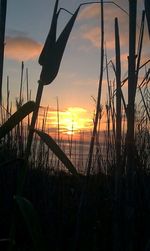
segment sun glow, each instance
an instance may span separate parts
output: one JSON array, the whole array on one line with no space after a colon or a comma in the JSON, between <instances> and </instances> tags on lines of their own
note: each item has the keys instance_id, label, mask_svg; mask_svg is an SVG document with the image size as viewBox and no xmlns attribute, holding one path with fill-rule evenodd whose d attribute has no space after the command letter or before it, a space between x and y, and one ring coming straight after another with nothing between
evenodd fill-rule
<instances>
[{"instance_id":1,"label":"sun glow","mask_svg":"<svg viewBox=\"0 0 150 251\"><path fill-rule=\"evenodd\" d=\"M58 111L53 109L49 109L47 113L46 123L44 129L48 133L55 138L57 138L59 132L59 136L63 139L68 139L68 136L72 136L76 140L80 140L81 134L84 133L84 138L88 141L91 137L91 135L93 127L93 113L81 107L68 107L67 109ZM107 130L107 116L106 112L102 112L102 118L101 120L99 129L101 132ZM43 110L40 110L38 121L38 128L42 127L43 119L45 112L46 108L42 107L40 108ZM112 130L112 125L110 121L110 130Z\"/></svg>"},{"instance_id":2,"label":"sun glow","mask_svg":"<svg viewBox=\"0 0 150 251\"><path fill-rule=\"evenodd\" d=\"M70 107L64 111L58 111L60 112L54 111L50 111L48 112L47 121L47 127L49 128L58 130L58 126L61 134L65 135L75 135L82 131L86 132L87 131L91 130L92 126L92 114L89 114L87 110L80 107Z\"/></svg>"}]
</instances>

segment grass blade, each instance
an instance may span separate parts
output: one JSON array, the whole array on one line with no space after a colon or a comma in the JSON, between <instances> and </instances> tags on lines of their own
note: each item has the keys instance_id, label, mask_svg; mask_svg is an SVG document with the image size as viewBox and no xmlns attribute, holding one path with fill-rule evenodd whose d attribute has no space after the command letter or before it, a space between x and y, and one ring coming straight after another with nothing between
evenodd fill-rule
<instances>
[{"instance_id":1,"label":"grass blade","mask_svg":"<svg viewBox=\"0 0 150 251\"><path fill-rule=\"evenodd\" d=\"M47 134L43 132L38 130L34 130L40 137L44 142L50 149L59 159L65 166L68 170L68 171L74 175L78 175L77 171L76 170L76 169L72 163L66 155L57 144L52 138L52 137Z\"/></svg>"},{"instance_id":2,"label":"grass blade","mask_svg":"<svg viewBox=\"0 0 150 251\"><path fill-rule=\"evenodd\" d=\"M2 138L8 133L22 120L28 115L35 110L36 105L35 102L31 101L28 102L21 107L0 127L0 139Z\"/></svg>"}]
</instances>

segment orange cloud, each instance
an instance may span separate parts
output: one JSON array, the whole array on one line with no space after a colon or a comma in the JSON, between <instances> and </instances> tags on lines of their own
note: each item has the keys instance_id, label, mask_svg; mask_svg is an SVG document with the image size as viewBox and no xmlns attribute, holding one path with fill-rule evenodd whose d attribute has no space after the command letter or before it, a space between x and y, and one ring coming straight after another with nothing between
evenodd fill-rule
<instances>
[{"instance_id":1,"label":"orange cloud","mask_svg":"<svg viewBox=\"0 0 150 251\"><path fill-rule=\"evenodd\" d=\"M105 5L104 6L104 21L105 33L104 31L105 40L107 44L107 48L111 50L114 49L115 44L114 41L114 36L115 38L114 31L114 21L115 17L118 17L119 26L120 30L120 40L121 46L128 46L128 15L121 10L115 6L111 4L107 4ZM100 5L98 4L94 4L84 8L81 12L79 18L79 20L85 21L86 23L81 29L81 38L88 40L91 44L93 46L97 48L100 46L100 25L95 27L89 26L88 27L87 21L88 19L92 19L96 18L100 24Z\"/></svg>"},{"instance_id":2,"label":"orange cloud","mask_svg":"<svg viewBox=\"0 0 150 251\"><path fill-rule=\"evenodd\" d=\"M98 48L100 45L99 39L100 37L100 32L99 27L93 27L89 29L89 30L82 33L82 38L87 40L91 42L94 47Z\"/></svg>"},{"instance_id":3,"label":"orange cloud","mask_svg":"<svg viewBox=\"0 0 150 251\"><path fill-rule=\"evenodd\" d=\"M104 17L105 21L112 20L116 17L118 17L120 19L121 23L125 23L127 19L128 15L116 6L110 3L111 4L105 4L104 7ZM93 4L88 6L87 6L81 10L81 11L78 17L78 20L86 20L88 19L100 17L100 11L101 13L100 4Z\"/></svg>"},{"instance_id":4,"label":"orange cloud","mask_svg":"<svg viewBox=\"0 0 150 251\"><path fill-rule=\"evenodd\" d=\"M91 43L93 47L98 48L100 47L100 27L96 26L95 27L91 27L85 28L85 27L81 29L81 38L87 40ZM115 40L114 31L115 30L107 29L106 28L105 37L106 45L107 49L111 50L115 48L115 43L114 38ZM120 37L120 42L121 46L127 46L128 44L128 37L127 35L122 33Z\"/></svg>"},{"instance_id":5,"label":"orange cloud","mask_svg":"<svg viewBox=\"0 0 150 251\"><path fill-rule=\"evenodd\" d=\"M128 48L129 41L128 40L129 32L128 28L129 28L128 22L129 24L129 16L124 12L116 6L114 4L110 4L106 3L108 4L104 4L104 16L105 36L105 40L107 43L107 48L109 49L113 49L114 47L114 20L116 16L118 19L120 34L120 40L121 46ZM88 6L87 6L82 9L79 16L79 20L85 21L87 26L87 20L96 18L98 21L100 18L100 5L98 4L93 4ZM100 34L98 31L99 27L95 28L87 27L86 30L83 30L84 34L82 35L81 33L81 37L90 41L94 47L98 47L99 45L99 38ZM138 35L139 33L141 20L142 10L144 8L143 3L142 1L138 1L137 14L137 42L138 40ZM145 27L144 40L144 47L148 47L149 45L149 36L147 26ZM118 4L126 10L128 11L128 7L127 3L119 2L118 0Z\"/></svg>"},{"instance_id":6,"label":"orange cloud","mask_svg":"<svg viewBox=\"0 0 150 251\"><path fill-rule=\"evenodd\" d=\"M97 15L98 17L100 13L100 9L98 4L95 4L88 6L81 11L78 17L78 20L93 18L97 17Z\"/></svg>"},{"instance_id":7,"label":"orange cloud","mask_svg":"<svg viewBox=\"0 0 150 251\"><path fill-rule=\"evenodd\" d=\"M21 37L17 36L19 37L7 37L6 39L5 52L5 56L8 58L13 59L19 61L24 61L31 60L35 58L40 55L40 53L42 49L42 45L34 40L30 38L26 37Z\"/></svg>"}]
</instances>

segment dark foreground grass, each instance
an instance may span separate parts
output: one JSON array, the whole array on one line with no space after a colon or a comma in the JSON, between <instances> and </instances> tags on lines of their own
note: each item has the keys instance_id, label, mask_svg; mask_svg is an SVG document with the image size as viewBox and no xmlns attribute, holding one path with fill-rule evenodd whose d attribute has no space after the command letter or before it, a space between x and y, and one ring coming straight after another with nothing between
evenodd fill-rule
<instances>
[{"instance_id":1,"label":"dark foreground grass","mask_svg":"<svg viewBox=\"0 0 150 251\"><path fill-rule=\"evenodd\" d=\"M39 219L44 237L45 242L49 250L67 251L74 250L89 250L91 251L100 250L104 251L113 250L114 242L114 179L113 174L106 176L103 174L92 175L89 180L89 185L87 189L85 199L79 215L79 206L85 177L81 175L79 180L72 176L62 172L54 173L39 169L29 169L28 171L23 194L24 197L31 201L38 214ZM131 203L126 200L126 178L122 177L121 181L119 213L117 222L119 226L119 239L121 250L128 250L137 251L148 250L146 247L150 238L150 233L149 229L150 223L150 175L142 170L137 170L134 175L132 182L132 189L133 199ZM0 240L9 238L10 229L13 215L15 215L15 226L16 230L15 239L14 250L18 251L27 250L33 250L32 243L24 221L21 215L14 204L13 197L16 192L17 177L22 164L21 160L11 162L11 165L6 165L0 168ZM8 250L8 241L0 241L0 250ZM78 219L80 223L77 229L77 223ZM76 232L78 228L79 233Z\"/></svg>"}]
</instances>

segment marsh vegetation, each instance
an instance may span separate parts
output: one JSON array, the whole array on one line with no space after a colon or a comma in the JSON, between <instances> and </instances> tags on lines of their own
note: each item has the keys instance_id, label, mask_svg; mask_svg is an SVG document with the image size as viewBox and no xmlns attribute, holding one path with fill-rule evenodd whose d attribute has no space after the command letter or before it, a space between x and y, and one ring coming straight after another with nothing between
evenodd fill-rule
<instances>
[{"instance_id":1,"label":"marsh vegetation","mask_svg":"<svg viewBox=\"0 0 150 251\"><path fill-rule=\"evenodd\" d=\"M1 125L0 130L0 250L34 250L38 251L53 250L59 251L63 250L118 251L150 251L150 235L149 231L150 219L150 92L149 84L150 78L150 59L141 64L142 52L144 45L144 28L146 23L150 32L149 7L149 1L145 1L145 8L143 12L139 32L136 31L136 15L137 1L129 0L129 41L128 74L126 78L122 80L121 71L121 59L119 25L119 19L115 17L114 25L115 49L114 47L115 61L108 61L104 45L104 24L104 17L105 13L103 0L99 3L101 12L100 23L101 36L100 51L100 75L98 93L95 99L95 110L91 135L88 142L88 153L85 160L84 155L84 141L76 142L70 137L68 141L62 141L58 119L56 138L52 137L46 127L48 109L45 108L42 125L38 126L38 113L44 86L50 84L57 76L65 48L76 19L81 7L87 3L81 4L73 14L69 12L70 19L56 40L57 23L61 9L58 9L58 0L56 0L49 33L39 59L39 63L42 67L37 93L36 100L31 102L28 79L28 73L26 69L26 97L23 98L22 89L22 77L24 73L24 64L21 65L20 98L16 101L16 111L12 113L11 100L9 86L9 76L7 80L7 90L6 101L1 95L0 118ZM2 85L6 8L7 0L0 0L0 48L0 84ZM104 70L106 70L108 99L102 108L101 100ZM105 132L101 132L101 120L104 112L107 120ZM128 97L126 101L122 88L127 82L128 88ZM110 63L114 73L114 80L110 82L109 69ZM139 77L139 71L145 69L143 77ZM73 158L74 151L81 153ZM102 133L104 141L100 141ZM135 41L138 37L138 47ZM65 144L69 147L67 152Z\"/></svg>"}]
</instances>

